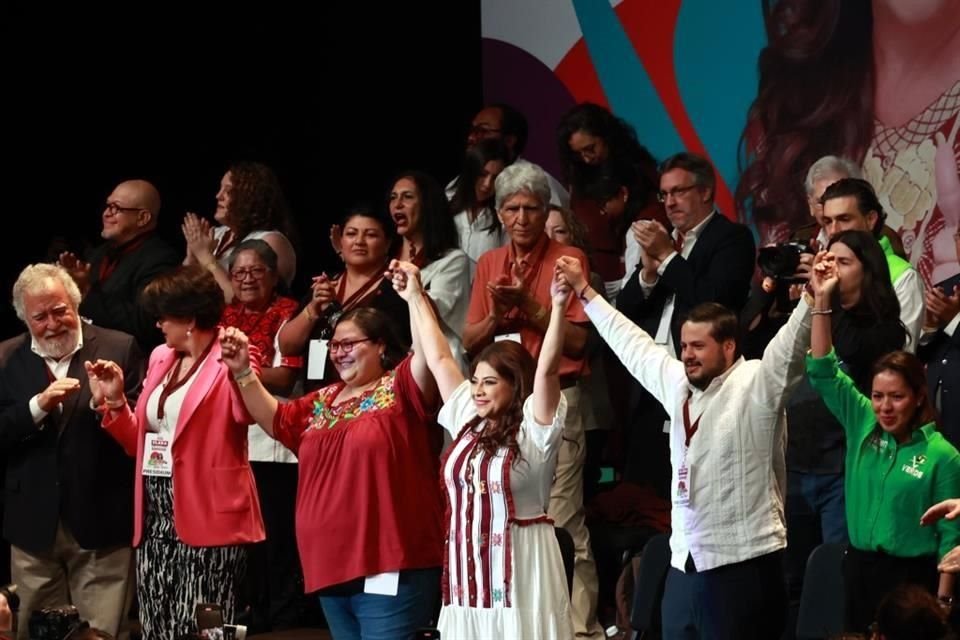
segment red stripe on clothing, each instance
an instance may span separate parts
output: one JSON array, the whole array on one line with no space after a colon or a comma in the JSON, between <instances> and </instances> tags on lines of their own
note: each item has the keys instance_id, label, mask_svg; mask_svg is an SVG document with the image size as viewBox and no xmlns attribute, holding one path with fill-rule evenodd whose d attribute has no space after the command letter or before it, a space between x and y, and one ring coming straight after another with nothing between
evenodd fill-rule
<instances>
[{"instance_id":1,"label":"red stripe on clothing","mask_svg":"<svg viewBox=\"0 0 960 640\"><path fill-rule=\"evenodd\" d=\"M479 595L478 604L484 608L491 608L493 584L493 572L490 559L490 541L492 510L489 497L490 483L489 475L492 458L484 452L480 464L476 491L480 492L481 510L481 520L479 545L480 569L484 578L484 589Z\"/></svg>"}]
</instances>

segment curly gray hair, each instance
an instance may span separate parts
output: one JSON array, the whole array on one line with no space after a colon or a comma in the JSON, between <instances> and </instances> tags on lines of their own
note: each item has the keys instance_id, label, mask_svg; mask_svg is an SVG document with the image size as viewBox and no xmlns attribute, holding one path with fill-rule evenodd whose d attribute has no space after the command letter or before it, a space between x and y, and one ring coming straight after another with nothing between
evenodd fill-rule
<instances>
[{"instance_id":1,"label":"curly gray hair","mask_svg":"<svg viewBox=\"0 0 960 640\"><path fill-rule=\"evenodd\" d=\"M26 316L23 299L25 294L41 293L50 290L49 279L60 281L68 295L75 311L79 307L82 297L79 287L67 271L59 265L44 263L29 265L21 271L13 287L12 301L17 317L22 321L26 322Z\"/></svg>"}]
</instances>

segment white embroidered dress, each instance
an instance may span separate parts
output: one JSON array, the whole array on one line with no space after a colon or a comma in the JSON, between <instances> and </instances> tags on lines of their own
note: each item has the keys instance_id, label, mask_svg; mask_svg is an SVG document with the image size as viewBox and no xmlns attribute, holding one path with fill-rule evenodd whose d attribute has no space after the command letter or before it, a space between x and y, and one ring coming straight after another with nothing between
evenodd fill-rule
<instances>
[{"instance_id":1,"label":"white embroidered dress","mask_svg":"<svg viewBox=\"0 0 960 640\"><path fill-rule=\"evenodd\" d=\"M567 406L562 396L551 426L542 426L535 421L531 397L525 400L518 443L522 459L514 465L514 455L503 447L492 456L476 445L480 425L473 430L460 430L477 415L469 381L463 382L440 410L439 421L455 440L442 460L442 475L447 505L446 518L447 530L442 587L443 606L438 625L443 639L464 640L485 638L547 640L573 639L567 581L552 521L546 515Z\"/></svg>"}]
</instances>

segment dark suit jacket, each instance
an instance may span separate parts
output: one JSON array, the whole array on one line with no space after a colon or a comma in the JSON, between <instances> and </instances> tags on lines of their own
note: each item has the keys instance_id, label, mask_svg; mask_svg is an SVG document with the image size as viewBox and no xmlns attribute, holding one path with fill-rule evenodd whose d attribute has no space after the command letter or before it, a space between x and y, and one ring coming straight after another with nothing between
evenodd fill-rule
<instances>
[{"instance_id":1,"label":"dark suit jacket","mask_svg":"<svg viewBox=\"0 0 960 640\"><path fill-rule=\"evenodd\" d=\"M143 352L148 353L162 341L162 335L156 327L156 318L151 317L138 303L138 296L145 286L156 277L171 270L181 263L183 257L156 234L152 233L135 250L122 256L113 271L104 282L99 278L101 265L111 252L122 251L123 247L114 247L107 242L93 250L88 257L91 267L90 287L80 306L80 314L97 326L118 330L134 336Z\"/></svg>"},{"instance_id":2,"label":"dark suit jacket","mask_svg":"<svg viewBox=\"0 0 960 640\"><path fill-rule=\"evenodd\" d=\"M944 436L955 446L960 447L960 330L954 332L953 337L940 330L930 343L918 347L918 355L927 365L927 378L930 398L935 400L939 386L940 401L941 429Z\"/></svg>"},{"instance_id":3,"label":"dark suit jacket","mask_svg":"<svg viewBox=\"0 0 960 640\"><path fill-rule=\"evenodd\" d=\"M0 448L7 458L3 527L4 538L14 545L33 553L49 551L53 545L59 519L63 520L82 548L93 549L130 544L133 507L133 462L100 424L100 416L89 407L91 396L83 361L101 358L116 361L124 371L128 397L133 403L143 377L143 359L134 339L127 334L83 324L83 347L72 357L67 376L80 379L80 390L63 402L62 411L49 414L40 425L35 425L29 409L29 400L49 385L48 371L42 358L31 351L31 336L26 333L0 343Z\"/></svg>"},{"instance_id":4,"label":"dark suit jacket","mask_svg":"<svg viewBox=\"0 0 960 640\"><path fill-rule=\"evenodd\" d=\"M672 259L660 277L649 298L645 298L639 282L640 264L617 298L617 308L651 336L656 335L664 305L670 294L676 295L671 327L675 346L679 349L679 320L694 307L705 302L714 302L724 305L738 314L746 302L755 266L755 245L752 233L746 226L732 222L717 212L701 232L689 257L685 259L678 255Z\"/></svg>"},{"instance_id":5,"label":"dark suit jacket","mask_svg":"<svg viewBox=\"0 0 960 640\"><path fill-rule=\"evenodd\" d=\"M639 283L640 264L617 298L617 308L652 337L656 335L665 303L671 293L676 295L671 325L672 339L676 349L680 346L680 319L694 307L704 302L718 302L738 313L747 301L755 263L755 246L752 234L748 228L730 221L718 212L705 226L697 239L689 258L675 256L661 275L649 298L645 297ZM668 416L658 401L635 381L630 388L625 429L627 454L623 471L625 480L639 484L652 486L664 497L669 496L670 467L669 443L661 428Z\"/></svg>"}]
</instances>

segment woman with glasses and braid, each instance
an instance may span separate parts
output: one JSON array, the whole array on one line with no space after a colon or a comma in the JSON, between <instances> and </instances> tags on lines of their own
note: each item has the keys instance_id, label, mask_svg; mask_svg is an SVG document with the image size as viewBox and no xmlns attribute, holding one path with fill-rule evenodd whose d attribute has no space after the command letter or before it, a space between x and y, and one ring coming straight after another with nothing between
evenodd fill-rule
<instances>
[{"instance_id":1,"label":"woman with glasses and braid","mask_svg":"<svg viewBox=\"0 0 960 640\"><path fill-rule=\"evenodd\" d=\"M307 593L317 592L333 636L339 640L366 637L407 638L430 621L435 609L443 547L437 459L432 450L436 389L418 383L406 346L396 335L395 319L372 307L356 307L339 316L328 344L329 356L339 380L291 402L277 401L250 367L249 338L234 326L222 331L223 362L233 372L248 411L267 432L298 455L299 465L296 511L296 534ZM344 229L344 253L352 251L349 220Z\"/></svg>"}]
</instances>

